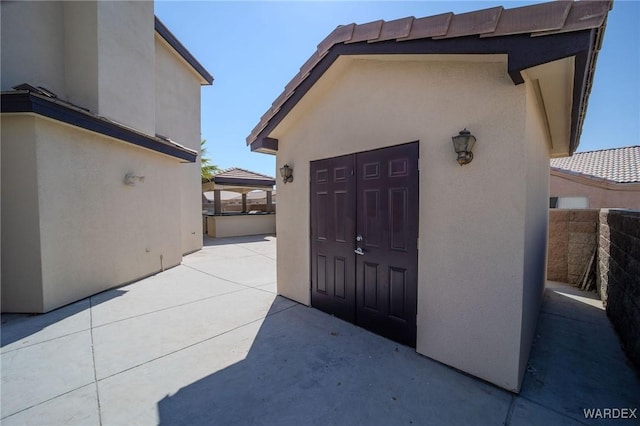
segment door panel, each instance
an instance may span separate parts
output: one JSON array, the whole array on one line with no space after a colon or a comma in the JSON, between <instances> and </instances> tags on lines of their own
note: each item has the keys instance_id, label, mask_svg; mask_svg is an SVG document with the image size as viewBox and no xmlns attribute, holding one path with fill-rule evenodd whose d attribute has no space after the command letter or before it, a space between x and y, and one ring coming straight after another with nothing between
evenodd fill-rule
<instances>
[{"instance_id":1,"label":"door panel","mask_svg":"<svg viewBox=\"0 0 640 426\"><path fill-rule=\"evenodd\" d=\"M311 162L311 262L312 306L405 344L415 346L416 323L418 198L418 142L399 146ZM362 249L361 256L355 253L356 248ZM362 236L362 241L356 242L357 235Z\"/></svg>"},{"instance_id":2,"label":"door panel","mask_svg":"<svg viewBox=\"0 0 640 426\"><path fill-rule=\"evenodd\" d=\"M354 245L355 225L355 198L354 159L353 155L311 162L311 259L312 305L326 312L351 322L355 322L355 287L354 282L355 270Z\"/></svg>"},{"instance_id":3,"label":"door panel","mask_svg":"<svg viewBox=\"0 0 640 426\"><path fill-rule=\"evenodd\" d=\"M359 195L357 205L357 234L363 237L361 244L365 254L356 258L356 310L357 324L376 333L411 346L415 346L416 326L418 200L418 143L413 143L357 154L357 191ZM376 309L372 309L372 299L375 293Z\"/></svg>"}]
</instances>

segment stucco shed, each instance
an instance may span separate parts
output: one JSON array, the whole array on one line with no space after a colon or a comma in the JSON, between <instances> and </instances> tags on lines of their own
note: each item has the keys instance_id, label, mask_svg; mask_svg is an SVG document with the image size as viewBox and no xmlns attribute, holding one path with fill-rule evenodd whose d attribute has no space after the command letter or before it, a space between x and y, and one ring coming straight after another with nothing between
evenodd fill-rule
<instances>
[{"instance_id":1,"label":"stucco shed","mask_svg":"<svg viewBox=\"0 0 640 426\"><path fill-rule=\"evenodd\" d=\"M571 155L578 145L597 56L611 2L605 1L546 3L512 9L494 8L471 12L339 26L324 40L275 101L246 140L252 151L277 155L277 167L292 166L295 181L278 185L278 294L325 311L416 348L418 352L515 392L519 390L528 359L545 282L549 157ZM477 139L472 162L460 168L450 139L466 127Z\"/></svg>"}]
</instances>

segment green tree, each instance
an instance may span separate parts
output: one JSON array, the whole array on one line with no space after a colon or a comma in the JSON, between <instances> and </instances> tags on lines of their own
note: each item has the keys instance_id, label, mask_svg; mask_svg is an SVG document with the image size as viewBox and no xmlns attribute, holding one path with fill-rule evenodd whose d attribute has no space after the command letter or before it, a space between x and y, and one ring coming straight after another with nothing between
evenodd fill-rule
<instances>
[{"instance_id":1,"label":"green tree","mask_svg":"<svg viewBox=\"0 0 640 426\"><path fill-rule=\"evenodd\" d=\"M201 177L203 182L207 182L210 181L215 173L220 170L218 166L212 163L211 159L207 157L207 151L205 145L206 141L204 138L201 142Z\"/></svg>"}]
</instances>

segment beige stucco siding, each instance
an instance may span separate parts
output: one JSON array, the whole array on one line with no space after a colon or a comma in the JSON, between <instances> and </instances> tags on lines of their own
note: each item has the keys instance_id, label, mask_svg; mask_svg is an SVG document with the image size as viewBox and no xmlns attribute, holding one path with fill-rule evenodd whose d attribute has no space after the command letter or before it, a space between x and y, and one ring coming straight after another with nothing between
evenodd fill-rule
<instances>
[{"instance_id":1,"label":"beige stucco siding","mask_svg":"<svg viewBox=\"0 0 640 426\"><path fill-rule=\"evenodd\" d=\"M2 116L0 141L2 156L1 170L2 194L1 218L2 236L1 242L2 260L2 312L13 311L19 308L24 312L41 312L43 306L42 273L40 262L41 249L40 244L38 185L34 117L24 116L7 117Z\"/></svg>"},{"instance_id":2,"label":"beige stucco siding","mask_svg":"<svg viewBox=\"0 0 640 426\"><path fill-rule=\"evenodd\" d=\"M156 52L155 61L156 92L155 98L156 132L177 141L189 148L200 152L200 104L200 83L198 77L191 70L187 71L184 61L156 34L155 39ZM181 246L183 255L198 250L202 247L201 169L201 159L199 155L194 163L181 163L179 178L181 185L180 215L181 219Z\"/></svg>"},{"instance_id":3,"label":"beige stucco siding","mask_svg":"<svg viewBox=\"0 0 640 426\"><path fill-rule=\"evenodd\" d=\"M64 18L62 3L56 2L7 2L3 1L1 5L0 48L2 70L0 74L2 90L11 90L12 87L22 83L29 83L36 86L40 85L58 93L64 93L65 83L65 75L64 56L60 54L63 50L64 44L63 22Z\"/></svg>"},{"instance_id":4,"label":"beige stucco siding","mask_svg":"<svg viewBox=\"0 0 640 426\"><path fill-rule=\"evenodd\" d=\"M535 334L535 330L543 296L546 277L546 271L548 223L548 189L549 175L548 171L550 142L543 114L543 107L540 105L532 84L528 80L526 86L527 91L525 139L525 158L522 165L526 173L526 201L524 234L525 238L522 301L521 339L520 352L519 381L521 381L526 371L526 365Z\"/></svg>"},{"instance_id":5,"label":"beige stucco siding","mask_svg":"<svg viewBox=\"0 0 640 426\"><path fill-rule=\"evenodd\" d=\"M180 231L175 225L179 214L179 162L173 158L129 145L116 140L45 119L36 118L36 152L39 167L37 175L40 210L40 229L45 311L95 293L151 274L181 263ZM126 173L145 177L144 182L131 186L123 184Z\"/></svg>"},{"instance_id":6,"label":"beige stucco siding","mask_svg":"<svg viewBox=\"0 0 640 426\"><path fill-rule=\"evenodd\" d=\"M149 135L155 135L155 112L153 106L155 102L155 84L152 74L155 62L154 55L154 10L152 1L133 1L127 2L97 1L98 15L98 56L99 72L98 76L99 88L99 108L100 114L126 124Z\"/></svg>"},{"instance_id":7,"label":"beige stucco siding","mask_svg":"<svg viewBox=\"0 0 640 426\"><path fill-rule=\"evenodd\" d=\"M2 116L2 229L2 284L2 310L6 312L44 312L107 289L179 264L181 260L180 229L175 225L180 216L179 184L180 164L176 159L127 144L120 141L33 115L14 114ZM131 186L123 184L126 173L145 176L144 182Z\"/></svg>"},{"instance_id":8,"label":"beige stucco siding","mask_svg":"<svg viewBox=\"0 0 640 426\"><path fill-rule=\"evenodd\" d=\"M57 92L58 96L72 103L95 112L99 111L99 66L98 59L99 55L98 34L96 30L98 26L98 17L97 2L80 1L78 2L64 2L64 49L59 51L59 55L65 59L64 69L65 73L65 93Z\"/></svg>"},{"instance_id":9,"label":"beige stucco siding","mask_svg":"<svg viewBox=\"0 0 640 426\"><path fill-rule=\"evenodd\" d=\"M525 85L515 86L508 76L504 56L483 57L488 62L421 58L414 60L340 58L269 136L279 139L278 168L287 163L294 167L295 182L286 185L278 184L279 209L277 217L278 249L287 256L278 257L278 292L304 304L310 304L309 265L309 161L418 140L420 144L420 199L417 351L511 390L518 390L521 357L523 306L523 286L537 290L538 277L525 281L523 274L541 260L525 261L527 252L538 253L540 244L535 238L541 221L525 232L526 209L540 200L540 187L546 184L546 177L528 189L526 179L536 179L543 148L528 148L527 144L541 143L533 130L526 139L527 93ZM478 139L472 164L461 167L456 162L450 138L466 126ZM525 164L528 158L536 162L529 169Z\"/></svg>"}]
</instances>

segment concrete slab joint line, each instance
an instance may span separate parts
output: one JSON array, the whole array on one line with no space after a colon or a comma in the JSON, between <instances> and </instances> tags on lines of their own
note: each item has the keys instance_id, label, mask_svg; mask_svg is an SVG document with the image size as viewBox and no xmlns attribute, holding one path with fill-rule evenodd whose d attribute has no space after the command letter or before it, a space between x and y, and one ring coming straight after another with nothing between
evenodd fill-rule
<instances>
[{"instance_id":1,"label":"concrete slab joint line","mask_svg":"<svg viewBox=\"0 0 640 426\"><path fill-rule=\"evenodd\" d=\"M628 365L616 335L596 296L559 283L548 282L528 368L520 394L513 394L420 355L413 350L316 310L299 304L264 289L262 281L275 282L275 261L267 255L275 250L275 237L253 240L205 241L205 249L184 257L183 265L41 316L2 315L1 396L3 426L31 424L127 425L166 424L355 424L531 424L591 424L581 411L585 407L602 408L604 394L609 407L637 407L640 382ZM603 376L599 367L605 359L607 374Z\"/></svg>"},{"instance_id":2,"label":"concrete slab joint line","mask_svg":"<svg viewBox=\"0 0 640 426\"><path fill-rule=\"evenodd\" d=\"M89 301L90 329L91 339L91 350L92 360L93 374L95 389L97 408L98 420L100 425L102 425L101 411L100 404L100 393L96 368L95 350L93 330L93 308L92 299L90 296Z\"/></svg>"}]
</instances>

